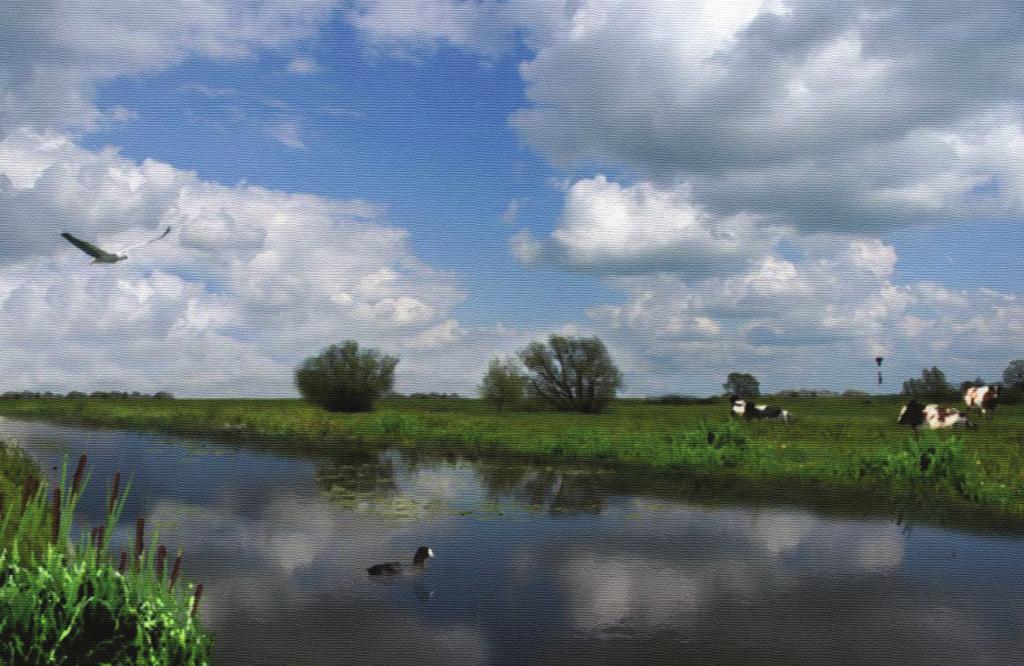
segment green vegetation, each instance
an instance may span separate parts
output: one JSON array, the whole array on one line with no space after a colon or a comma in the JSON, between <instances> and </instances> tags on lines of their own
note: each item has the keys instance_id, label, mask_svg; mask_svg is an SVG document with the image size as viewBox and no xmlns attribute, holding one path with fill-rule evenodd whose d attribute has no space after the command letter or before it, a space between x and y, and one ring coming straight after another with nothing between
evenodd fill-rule
<instances>
[{"instance_id":1,"label":"green vegetation","mask_svg":"<svg viewBox=\"0 0 1024 666\"><path fill-rule=\"evenodd\" d=\"M70 481L64 466L59 482L51 489L39 481L31 462L13 446L0 444L0 546L0 663L31 664L206 664L213 641L199 626L194 614L202 591L178 583L181 556L169 563L166 549L154 540L146 547L144 521L138 520L134 548L121 554L116 565L108 556L109 541L125 503L127 489L120 493L117 476L110 488L106 521L75 541L73 521L76 504L88 484L84 455Z\"/></svg>"},{"instance_id":2,"label":"green vegetation","mask_svg":"<svg viewBox=\"0 0 1024 666\"><path fill-rule=\"evenodd\" d=\"M533 342L519 352L519 357L528 372L528 392L535 403L563 411L570 411L594 414L599 414L611 403L622 384L621 373L614 364L603 342L597 337L588 338L551 335L547 343Z\"/></svg>"},{"instance_id":3,"label":"green vegetation","mask_svg":"<svg viewBox=\"0 0 1024 666\"><path fill-rule=\"evenodd\" d=\"M996 420L967 433L923 433L919 441L895 421L903 400L896 396L883 398L843 397L772 399L795 415L796 423L731 421L727 403L670 405L651 404L638 400L617 400L601 415L566 412L497 412L481 400L440 400L384 399L375 413L329 414L299 400L152 400L98 401L50 400L0 401L0 412L10 417L41 418L95 426L229 437L255 445L297 450L334 450L367 446L391 445L425 452L515 456L523 459L596 464L677 474L725 477L746 481L821 483L832 486L882 485L897 490L924 490L957 506L982 505L1008 515L1024 517L1024 409L1018 406L1002 407Z\"/></svg>"},{"instance_id":4,"label":"green vegetation","mask_svg":"<svg viewBox=\"0 0 1024 666\"><path fill-rule=\"evenodd\" d=\"M371 349L360 350L357 341L348 340L340 345L332 345L316 356L306 359L295 372L295 385L306 400L331 412L351 412L370 411L376 402L392 388L394 381L394 371L399 361L397 357L381 355L379 351Z\"/></svg>"},{"instance_id":5,"label":"green vegetation","mask_svg":"<svg viewBox=\"0 0 1024 666\"><path fill-rule=\"evenodd\" d=\"M496 358L491 360L486 373L479 388L482 399L500 412L518 407L522 404L526 393L527 379L514 359L501 360Z\"/></svg>"}]
</instances>

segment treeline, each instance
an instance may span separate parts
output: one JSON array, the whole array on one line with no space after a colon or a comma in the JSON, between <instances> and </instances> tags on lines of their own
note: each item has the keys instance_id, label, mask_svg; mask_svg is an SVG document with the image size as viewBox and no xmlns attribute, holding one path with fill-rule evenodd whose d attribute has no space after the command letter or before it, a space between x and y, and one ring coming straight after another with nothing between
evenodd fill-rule
<instances>
[{"instance_id":1,"label":"treeline","mask_svg":"<svg viewBox=\"0 0 1024 666\"><path fill-rule=\"evenodd\" d=\"M175 399L171 392L161 391L151 394L136 392L116 391L96 391L89 393L78 391L72 391L66 394L50 392L22 391L8 391L0 395L0 399L12 400L17 399L131 399Z\"/></svg>"},{"instance_id":2,"label":"treeline","mask_svg":"<svg viewBox=\"0 0 1024 666\"><path fill-rule=\"evenodd\" d=\"M980 377L973 380L961 382L957 387L947 381L945 373L937 367L922 369L920 377L906 380L902 387L902 395L912 398L939 401L956 401L961 399L968 388L990 384ZM1019 359L1010 362L1003 373L1001 382L990 382L1001 387L999 401L1005 404L1016 404L1024 395L1024 359Z\"/></svg>"}]
</instances>

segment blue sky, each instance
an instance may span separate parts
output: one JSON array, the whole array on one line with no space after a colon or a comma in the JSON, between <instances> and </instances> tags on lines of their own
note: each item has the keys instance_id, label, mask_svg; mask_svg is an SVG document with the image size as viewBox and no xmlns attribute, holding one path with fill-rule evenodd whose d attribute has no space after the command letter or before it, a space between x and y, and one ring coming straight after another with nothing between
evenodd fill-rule
<instances>
[{"instance_id":1,"label":"blue sky","mask_svg":"<svg viewBox=\"0 0 1024 666\"><path fill-rule=\"evenodd\" d=\"M472 391L485 362L555 330L603 336L624 369L629 393L714 392L729 370L753 370L767 387L872 388L864 360L883 353L897 378L937 363L955 379L997 376L1009 360L1021 356L1024 316L1020 287L1024 183L1020 65L1024 63L1012 3L929 12L897 2L882 19L870 7L816 10L800 2L674 3L486 1L316 2L288 7L257 1L196 9L186 3L126 13L96 4L11 5L9 50L0 50L0 77L14 86L0 117L0 192L11 221L0 237L0 305L7 321L37 322L44 339L15 324L1 331L13 383L51 388L172 388L190 394L289 394L293 364L326 343L353 336L403 356L400 389ZM107 273L90 272L56 234L66 229L113 246L144 238L168 223L173 237ZM85 300L108 316L73 326ZM72 351L32 356L39 344Z\"/></svg>"}]
</instances>

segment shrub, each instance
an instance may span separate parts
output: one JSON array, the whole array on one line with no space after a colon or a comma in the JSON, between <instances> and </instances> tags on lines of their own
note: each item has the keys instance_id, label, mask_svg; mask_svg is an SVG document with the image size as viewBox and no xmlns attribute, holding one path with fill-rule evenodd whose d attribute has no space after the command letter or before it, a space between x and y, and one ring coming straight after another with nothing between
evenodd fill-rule
<instances>
[{"instance_id":1,"label":"shrub","mask_svg":"<svg viewBox=\"0 0 1024 666\"><path fill-rule=\"evenodd\" d=\"M527 379L516 362L512 359L492 359L485 375L479 388L482 399L492 405L500 412L508 408L514 408L521 405L526 391Z\"/></svg>"},{"instance_id":2,"label":"shrub","mask_svg":"<svg viewBox=\"0 0 1024 666\"><path fill-rule=\"evenodd\" d=\"M587 413L600 413L611 402L622 383L621 374L612 361L603 343L597 337L583 338L551 335L547 345L539 342L532 343L519 353L520 359L530 374L528 378L528 392L538 401L561 411L575 411Z\"/></svg>"},{"instance_id":3,"label":"shrub","mask_svg":"<svg viewBox=\"0 0 1024 666\"><path fill-rule=\"evenodd\" d=\"M355 412L372 410L374 403L391 389L394 381L394 371L399 359L393 356L381 355L379 351L372 349L360 350L357 342L349 340L339 345L332 345L316 356L306 359L296 371L295 382L298 389L306 400L332 412Z\"/></svg>"}]
</instances>

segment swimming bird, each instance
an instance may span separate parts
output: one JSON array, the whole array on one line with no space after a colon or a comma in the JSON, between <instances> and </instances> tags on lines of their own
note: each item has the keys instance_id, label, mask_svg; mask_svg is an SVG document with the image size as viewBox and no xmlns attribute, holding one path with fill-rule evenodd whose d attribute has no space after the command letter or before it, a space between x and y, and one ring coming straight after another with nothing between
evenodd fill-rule
<instances>
[{"instance_id":1,"label":"swimming bird","mask_svg":"<svg viewBox=\"0 0 1024 666\"><path fill-rule=\"evenodd\" d=\"M373 565L367 569L369 575L373 576L386 575L401 575L404 571L402 563L398 561L392 561ZM413 565L414 569L421 570L425 567L426 560L435 556L432 549L426 546L422 546L416 550L413 560Z\"/></svg>"},{"instance_id":2,"label":"swimming bird","mask_svg":"<svg viewBox=\"0 0 1024 666\"><path fill-rule=\"evenodd\" d=\"M150 240L121 250L115 253L108 252L92 244L77 238L69 233L65 232L61 234L61 236L87 254L93 257L93 263L100 263L113 264L128 258L127 252L161 240L169 234L172 228L169 225L164 232L157 237Z\"/></svg>"}]
</instances>

